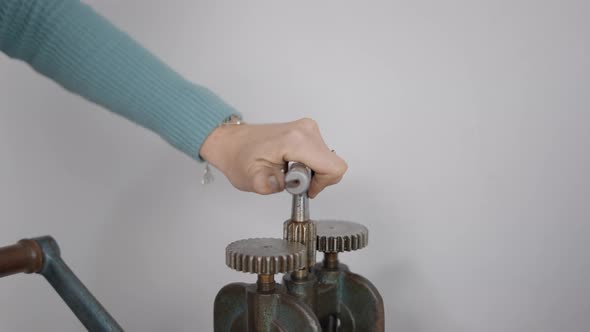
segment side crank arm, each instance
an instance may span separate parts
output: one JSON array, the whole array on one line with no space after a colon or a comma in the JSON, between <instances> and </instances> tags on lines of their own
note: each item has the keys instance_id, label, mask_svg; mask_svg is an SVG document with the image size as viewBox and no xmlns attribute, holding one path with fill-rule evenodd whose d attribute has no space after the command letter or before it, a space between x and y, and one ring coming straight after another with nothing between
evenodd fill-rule
<instances>
[{"instance_id":1,"label":"side crank arm","mask_svg":"<svg viewBox=\"0 0 590 332\"><path fill-rule=\"evenodd\" d=\"M17 244L0 248L0 277L21 273L38 273L43 275L85 327L90 331L105 332L118 332L123 330L114 319L103 307L70 269L60 256L60 250L56 241L50 236L20 240Z\"/></svg>"}]
</instances>

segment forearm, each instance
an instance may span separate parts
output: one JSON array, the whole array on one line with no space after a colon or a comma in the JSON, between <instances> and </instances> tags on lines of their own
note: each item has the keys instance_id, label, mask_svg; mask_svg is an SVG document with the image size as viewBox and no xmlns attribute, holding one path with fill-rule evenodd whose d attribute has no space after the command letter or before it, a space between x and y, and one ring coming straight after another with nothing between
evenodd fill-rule
<instances>
[{"instance_id":1,"label":"forearm","mask_svg":"<svg viewBox=\"0 0 590 332\"><path fill-rule=\"evenodd\" d=\"M204 141L212 130L225 119L237 112L210 91L187 81L134 41L126 34L115 27L88 6L76 0L0 0L0 49L11 57L26 61L38 72L49 77L67 89L157 133L175 147L196 159Z\"/></svg>"}]
</instances>

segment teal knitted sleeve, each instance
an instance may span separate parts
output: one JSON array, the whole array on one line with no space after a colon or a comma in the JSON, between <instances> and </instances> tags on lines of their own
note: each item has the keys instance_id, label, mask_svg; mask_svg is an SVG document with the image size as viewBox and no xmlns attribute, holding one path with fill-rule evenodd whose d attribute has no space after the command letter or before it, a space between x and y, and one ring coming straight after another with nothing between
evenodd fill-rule
<instances>
[{"instance_id":1,"label":"teal knitted sleeve","mask_svg":"<svg viewBox=\"0 0 590 332\"><path fill-rule=\"evenodd\" d=\"M172 145L195 159L200 160L198 153L202 144L210 132L221 122L232 115L239 115L235 110L206 88L193 84L168 67L124 33L79 0L0 0L0 49L10 57L20 59L28 63L38 72L52 79L68 90L102 106L134 122L155 132Z\"/></svg>"}]
</instances>

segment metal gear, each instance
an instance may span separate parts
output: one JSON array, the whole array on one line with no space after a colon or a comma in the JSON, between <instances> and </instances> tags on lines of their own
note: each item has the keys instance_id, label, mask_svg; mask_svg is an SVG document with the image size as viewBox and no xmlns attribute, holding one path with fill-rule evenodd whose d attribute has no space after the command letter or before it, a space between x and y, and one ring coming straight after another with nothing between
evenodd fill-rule
<instances>
[{"instance_id":1,"label":"metal gear","mask_svg":"<svg viewBox=\"0 0 590 332\"><path fill-rule=\"evenodd\" d=\"M334 253L348 251L352 251L364 248L368 245L368 229L364 226L358 223L348 221L334 220L322 220L316 221L317 241L317 251L328 253Z\"/></svg>"},{"instance_id":2,"label":"metal gear","mask_svg":"<svg viewBox=\"0 0 590 332\"><path fill-rule=\"evenodd\" d=\"M317 236L315 223L311 221L300 222L291 220L284 221L283 232L283 238L288 241L303 244L307 249L307 266L311 267L315 264L316 258L316 244Z\"/></svg>"},{"instance_id":3,"label":"metal gear","mask_svg":"<svg viewBox=\"0 0 590 332\"><path fill-rule=\"evenodd\" d=\"M255 238L236 241L229 244L226 248L226 265L231 268L238 271L259 274L270 275L280 273L289 273L301 269L307 265L307 260L306 249L304 245L299 243L273 238Z\"/></svg>"}]
</instances>

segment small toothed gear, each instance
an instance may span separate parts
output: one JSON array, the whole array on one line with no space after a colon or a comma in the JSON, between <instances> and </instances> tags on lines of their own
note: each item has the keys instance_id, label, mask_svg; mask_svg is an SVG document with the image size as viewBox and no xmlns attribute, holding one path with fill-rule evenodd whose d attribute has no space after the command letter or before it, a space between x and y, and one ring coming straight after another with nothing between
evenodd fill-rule
<instances>
[{"instance_id":1,"label":"small toothed gear","mask_svg":"<svg viewBox=\"0 0 590 332\"><path fill-rule=\"evenodd\" d=\"M301 243L315 242L317 236L315 224L312 221L300 222L290 220L284 221L283 230L284 239L290 241Z\"/></svg>"},{"instance_id":2,"label":"small toothed gear","mask_svg":"<svg viewBox=\"0 0 590 332\"><path fill-rule=\"evenodd\" d=\"M310 268L315 264L316 256L316 244L317 236L315 223L311 221L299 222L291 220L284 221L283 232L283 238L288 241L299 243L303 244L307 249L307 262Z\"/></svg>"},{"instance_id":3,"label":"small toothed gear","mask_svg":"<svg viewBox=\"0 0 590 332\"><path fill-rule=\"evenodd\" d=\"M305 246L299 243L273 238L255 238L236 241L229 244L226 248L226 265L231 268L238 271L259 274L265 274L270 275L280 273L289 273L301 269L306 266L307 262L306 250Z\"/></svg>"},{"instance_id":4,"label":"small toothed gear","mask_svg":"<svg viewBox=\"0 0 590 332\"><path fill-rule=\"evenodd\" d=\"M368 229L364 226L355 222L335 220L322 220L316 221L317 235L317 251L328 253L335 253L347 251L352 251L364 248L368 245Z\"/></svg>"}]
</instances>

